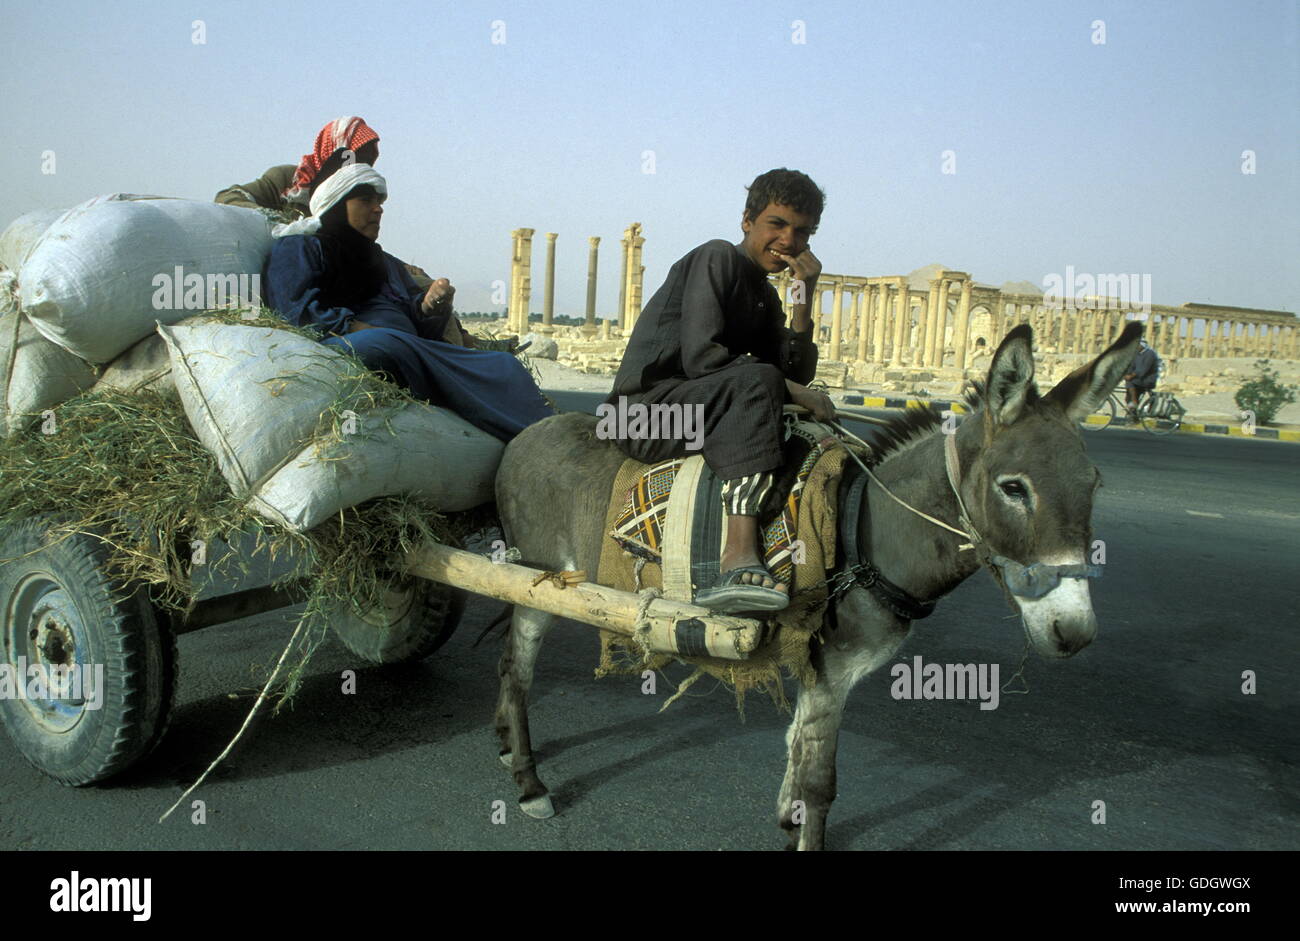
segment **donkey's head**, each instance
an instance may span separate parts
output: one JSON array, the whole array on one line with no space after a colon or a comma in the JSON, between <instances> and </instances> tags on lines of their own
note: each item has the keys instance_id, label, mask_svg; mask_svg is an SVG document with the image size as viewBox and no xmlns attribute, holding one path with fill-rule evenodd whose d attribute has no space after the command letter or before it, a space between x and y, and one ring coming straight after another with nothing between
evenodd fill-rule
<instances>
[{"instance_id":1,"label":"donkey's head","mask_svg":"<svg viewBox=\"0 0 1300 941\"><path fill-rule=\"evenodd\" d=\"M1142 325L1131 322L1116 341L1096 359L1070 374L1043 397L1033 381L1032 330L1026 325L1017 326L1007 335L992 358L981 409L961 429L963 464L960 490L972 524L984 541L981 550L1004 562L999 569L1019 606L1033 644L1043 657L1069 657L1090 643L1097 630L1084 566L1090 563L1091 521L1094 493L1101 476L1086 454L1077 422L1096 410L1120 379L1136 352Z\"/></svg>"}]
</instances>

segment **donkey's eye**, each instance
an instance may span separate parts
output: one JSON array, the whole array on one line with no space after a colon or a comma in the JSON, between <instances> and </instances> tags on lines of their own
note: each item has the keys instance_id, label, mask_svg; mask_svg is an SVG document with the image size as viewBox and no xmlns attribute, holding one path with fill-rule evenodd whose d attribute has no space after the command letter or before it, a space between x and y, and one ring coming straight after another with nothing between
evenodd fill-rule
<instances>
[{"instance_id":1,"label":"donkey's eye","mask_svg":"<svg viewBox=\"0 0 1300 941\"><path fill-rule=\"evenodd\" d=\"M1022 481L1013 479L1001 482L999 486L1003 493L1009 497L1016 499L1023 500L1028 498L1028 491Z\"/></svg>"}]
</instances>

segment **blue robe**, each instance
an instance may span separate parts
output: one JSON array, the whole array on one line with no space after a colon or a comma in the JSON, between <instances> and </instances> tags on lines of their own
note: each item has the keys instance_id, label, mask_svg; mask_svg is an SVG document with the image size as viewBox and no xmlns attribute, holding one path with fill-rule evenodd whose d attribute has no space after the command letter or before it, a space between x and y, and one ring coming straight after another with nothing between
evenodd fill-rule
<instances>
[{"instance_id":1,"label":"blue robe","mask_svg":"<svg viewBox=\"0 0 1300 941\"><path fill-rule=\"evenodd\" d=\"M324 306L319 299L323 260L319 239L311 234L276 239L265 273L265 302L289 322L328 334L322 342L354 352L372 370L385 373L413 395L453 411L477 427L507 442L529 425L553 414L527 370L512 354L468 349L441 341L450 313L431 319L419 315L423 294L399 260L384 253L387 277L374 297L352 308ZM354 319L375 328L347 333Z\"/></svg>"}]
</instances>

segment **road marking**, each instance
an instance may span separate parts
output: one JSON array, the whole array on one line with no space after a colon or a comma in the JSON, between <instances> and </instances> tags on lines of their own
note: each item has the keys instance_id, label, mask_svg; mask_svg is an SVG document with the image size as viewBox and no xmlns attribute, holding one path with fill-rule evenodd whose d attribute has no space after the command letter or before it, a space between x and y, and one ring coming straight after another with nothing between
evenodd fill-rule
<instances>
[{"instance_id":1,"label":"road marking","mask_svg":"<svg viewBox=\"0 0 1300 941\"><path fill-rule=\"evenodd\" d=\"M1281 512L1282 511L1259 510L1247 510L1249 515L1276 519L1295 520L1300 519L1300 514Z\"/></svg>"},{"instance_id":2,"label":"road marking","mask_svg":"<svg viewBox=\"0 0 1300 941\"><path fill-rule=\"evenodd\" d=\"M1224 518L1223 514L1210 512L1197 511L1188 509L1190 510L1184 510L1187 514L1196 516L1222 519Z\"/></svg>"}]
</instances>

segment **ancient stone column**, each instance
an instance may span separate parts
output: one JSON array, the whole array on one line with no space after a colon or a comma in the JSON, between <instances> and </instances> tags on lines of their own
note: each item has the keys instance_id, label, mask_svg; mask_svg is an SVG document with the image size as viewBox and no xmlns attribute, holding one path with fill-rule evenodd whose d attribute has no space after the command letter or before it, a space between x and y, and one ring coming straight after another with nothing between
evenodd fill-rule
<instances>
[{"instance_id":1,"label":"ancient stone column","mask_svg":"<svg viewBox=\"0 0 1300 941\"><path fill-rule=\"evenodd\" d=\"M961 282L961 292L954 327L954 339L955 355L954 364L958 370L964 370L967 364L966 359L968 340L970 313L973 283L970 277L965 277Z\"/></svg>"},{"instance_id":2,"label":"ancient stone column","mask_svg":"<svg viewBox=\"0 0 1300 941\"><path fill-rule=\"evenodd\" d=\"M886 353L891 337L890 320L881 305L881 287L879 283L870 283L864 287L865 297L864 301L871 333L869 341L870 355L872 360L883 365L886 363Z\"/></svg>"},{"instance_id":3,"label":"ancient stone column","mask_svg":"<svg viewBox=\"0 0 1300 941\"><path fill-rule=\"evenodd\" d=\"M1090 308L1084 310L1076 311L1074 315L1074 320L1069 352L1077 354L1084 351L1082 346L1083 340L1083 330L1085 321L1092 312Z\"/></svg>"},{"instance_id":4,"label":"ancient stone column","mask_svg":"<svg viewBox=\"0 0 1300 941\"><path fill-rule=\"evenodd\" d=\"M521 335L528 330L528 310L531 298L531 239L535 231L530 228L521 228L514 231L517 237L515 257L516 264L508 329Z\"/></svg>"},{"instance_id":5,"label":"ancient stone column","mask_svg":"<svg viewBox=\"0 0 1300 941\"><path fill-rule=\"evenodd\" d=\"M1289 339L1288 358L1295 360L1300 352L1300 333L1295 325L1288 328L1289 334Z\"/></svg>"},{"instance_id":6,"label":"ancient stone column","mask_svg":"<svg viewBox=\"0 0 1300 941\"><path fill-rule=\"evenodd\" d=\"M932 332L928 342L930 354L926 361L926 366L943 367L945 358L947 337L948 305L950 286L950 282L946 276L940 279L937 313L937 320L931 323Z\"/></svg>"},{"instance_id":7,"label":"ancient stone column","mask_svg":"<svg viewBox=\"0 0 1300 941\"><path fill-rule=\"evenodd\" d=\"M630 327L634 327L642 308L642 301L644 274L642 260L644 237L640 235L642 227L640 223L634 223L630 229L631 234L629 266L628 307L628 322Z\"/></svg>"},{"instance_id":8,"label":"ancient stone column","mask_svg":"<svg viewBox=\"0 0 1300 941\"><path fill-rule=\"evenodd\" d=\"M589 253L586 300L585 319L583 330L584 335L589 337L594 335L596 328L596 303L598 250L600 237L589 237Z\"/></svg>"},{"instance_id":9,"label":"ancient stone column","mask_svg":"<svg viewBox=\"0 0 1300 941\"><path fill-rule=\"evenodd\" d=\"M910 328L910 309L911 303L910 286L906 278L899 278L896 283L897 291L897 297L895 309L895 320L894 335L898 336L901 331L904 335Z\"/></svg>"},{"instance_id":10,"label":"ancient stone column","mask_svg":"<svg viewBox=\"0 0 1300 941\"><path fill-rule=\"evenodd\" d=\"M930 280L926 322L923 341L920 345L917 356L914 360L914 365L932 365L933 359L933 339L943 316L939 309L940 283L946 284L940 277Z\"/></svg>"},{"instance_id":11,"label":"ancient stone column","mask_svg":"<svg viewBox=\"0 0 1300 941\"><path fill-rule=\"evenodd\" d=\"M506 322L506 328L508 332L512 330L517 311L520 272L521 248L520 229L512 230L511 268L509 292L507 301Z\"/></svg>"},{"instance_id":12,"label":"ancient stone column","mask_svg":"<svg viewBox=\"0 0 1300 941\"><path fill-rule=\"evenodd\" d=\"M600 323L600 340L610 340L610 320L606 319L602 319Z\"/></svg>"},{"instance_id":13,"label":"ancient stone column","mask_svg":"<svg viewBox=\"0 0 1300 941\"><path fill-rule=\"evenodd\" d=\"M911 327L910 318L910 312L905 306L899 308L901 315L895 318L892 334L894 346L890 364L896 366L904 366L904 351L908 350L908 357L913 365L919 363L920 346L918 345L913 353L909 343ZM884 295L882 305L888 302L889 284L882 284L881 288Z\"/></svg>"},{"instance_id":14,"label":"ancient stone column","mask_svg":"<svg viewBox=\"0 0 1300 941\"><path fill-rule=\"evenodd\" d=\"M925 358L925 353L928 348L929 324L932 310L937 303L937 287L932 283L930 289L922 301L918 315L914 335L908 328L905 334L909 350L908 361L913 365L921 365Z\"/></svg>"},{"instance_id":15,"label":"ancient stone column","mask_svg":"<svg viewBox=\"0 0 1300 941\"><path fill-rule=\"evenodd\" d=\"M618 308L619 328L626 332L630 328L626 321L627 311L627 296L629 265L630 226L621 240L621 260L620 287Z\"/></svg>"},{"instance_id":16,"label":"ancient stone column","mask_svg":"<svg viewBox=\"0 0 1300 941\"><path fill-rule=\"evenodd\" d=\"M553 333L554 290L555 268L555 249L557 233L546 233L547 244L546 273L544 291L543 333Z\"/></svg>"},{"instance_id":17,"label":"ancient stone column","mask_svg":"<svg viewBox=\"0 0 1300 941\"><path fill-rule=\"evenodd\" d=\"M828 348L828 358L832 361L839 361L842 323L843 278L837 277L834 283L832 297L832 307L831 336Z\"/></svg>"},{"instance_id":18,"label":"ancient stone column","mask_svg":"<svg viewBox=\"0 0 1300 941\"><path fill-rule=\"evenodd\" d=\"M862 284L857 292L855 299L857 314L858 331L857 336L857 361L864 362L869 361L869 356L879 360L880 358L878 351L871 351L870 346L874 325L872 320L869 302L869 290L866 284Z\"/></svg>"},{"instance_id":19,"label":"ancient stone column","mask_svg":"<svg viewBox=\"0 0 1300 941\"><path fill-rule=\"evenodd\" d=\"M810 316L813 327L813 338L815 342L822 342L821 305L823 291L821 282L811 289L810 308Z\"/></svg>"}]
</instances>

